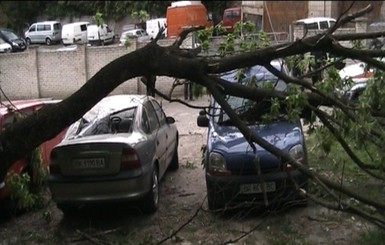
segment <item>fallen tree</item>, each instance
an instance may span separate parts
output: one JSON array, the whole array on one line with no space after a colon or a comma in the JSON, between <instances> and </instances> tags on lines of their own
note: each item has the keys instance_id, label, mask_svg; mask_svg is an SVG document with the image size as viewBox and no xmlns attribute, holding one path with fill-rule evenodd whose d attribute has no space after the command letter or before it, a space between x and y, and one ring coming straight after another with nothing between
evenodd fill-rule
<instances>
[{"instance_id":1,"label":"fallen tree","mask_svg":"<svg viewBox=\"0 0 385 245\"><path fill-rule=\"evenodd\" d=\"M180 48L188 33L199 30L200 28L187 30L183 32L173 45L165 47L159 46L156 39L144 47L114 60L99 71L83 86L73 94L59 103L46 106L34 114L14 124L0 134L0 179L4 178L11 163L22 157L45 141L54 137L65 128L78 119L94 105L113 91L116 87L130 79L138 77L167 76L187 80L205 87L221 106L251 144L256 143L301 170L323 189L331 198L321 199L312 193L302 193L316 202L331 209L354 213L371 221L380 227L385 229L385 203L375 198L371 198L356 192L343 184L319 174L291 158L288 154L281 151L250 130L223 98L224 94L247 98L257 102L277 100L283 105L293 103L293 116L300 117L307 115L311 128L319 128L326 129L342 147L362 171L379 181L385 181L382 147L385 134L383 120L385 114L381 83L385 69L385 63L377 58L385 56L385 50L370 50L358 46L348 47L340 45L339 41L355 41L371 39L385 36L385 32L345 34L338 35L333 33L344 24L370 12L371 5L354 14L341 16L335 26L324 32L310 37L305 37L295 42L256 48L219 57L203 55L201 49L185 50ZM319 71L331 68L328 79L321 83L314 84L307 79L313 73L318 71L308 71L304 75L296 77L280 72L270 65L271 61L278 58L284 59L315 51L323 51L343 59L361 60L378 71L375 76L377 82L371 90L377 92L377 96L368 96L368 100L356 105L349 104L342 97L335 93L335 89L343 86L345 81L335 77L336 71L332 69L333 63L325 64ZM297 88L286 92L281 92L265 88L250 87L225 81L219 78L220 74L227 71L253 66L261 64L278 77ZM361 159L347 142L353 135L354 139L370 145L372 154L377 153L370 161ZM155 91L160 97L173 101L170 97ZM328 113L321 109L322 106L331 108L332 113ZM351 205L350 199L356 200L361 205Z\"/></svg>"}]
</instances>

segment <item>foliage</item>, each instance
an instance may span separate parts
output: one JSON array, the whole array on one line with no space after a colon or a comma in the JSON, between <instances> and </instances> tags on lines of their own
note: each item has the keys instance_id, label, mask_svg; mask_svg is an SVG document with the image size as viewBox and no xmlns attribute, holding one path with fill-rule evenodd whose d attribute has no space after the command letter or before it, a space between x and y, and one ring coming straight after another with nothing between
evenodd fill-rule
<instances>
[{"instance_id":1,"label":"foliage","mask_svg":"<svg viewBox=\"0 0 385 245\"><path fill-rule=\"evenodd\" d=\"M140 22L144 22L149 19L149 15L150 16L147 11L143 10L139 10L141 11L132 11L131 16L131 17L139 19Z\"/></svg>"},{"instance_id":2,"label":"foliage","mask_svg":"<svg viewBox=\"0 0 385 245\"><path fill-rule=\"evenodd\" d=\"M99 12L98 12L93 16L94 22L95 22L97 26L101 26L104 22L103 18L103 14Z\"/></svg>"},{"instance_id":3,"label":"foliage","mask_svg":"<svg viewBox=\"0 0 385 245\"><path fill-rule=\"evenodd\" d=\"M30 169L30 171L25 171L20 175L13 172L9 173L8 177L8 184L12 199L16 205L16 209L21 210L30 210L34 208L41 207L43 202L42 192L42 188L47 174L47 169L43 165L41 157L41 153L39 147L31 153L29 160L29 165L27 169ZM34 173L32 181L31 177L31 173Z\"/></svg>"},{"instance_id":4,"label":"foliage","mask_svg":"<svg viewBox=\"0 0 385 245\"><path fill-rule=\"evenodd\" d=\"M363 233L361 236L360 240L360 244L371 245L381 245L385 239L385 232L382 230L374 229L370 229L367 233Z\"/></svg>"},{"instance_id":5,"label":"foliage","mask_svg":"<svg viewBox=\"0 0 385 245\"><path fill-rule=\"evenodd\" d=\"M0 1L0 13L3 18L5 22L5 26L14 30L21 35L24 29L29 27L30 24L36 20L36 18L46 6L47 3L44 1Z\"/></svg>"}]
</instances>

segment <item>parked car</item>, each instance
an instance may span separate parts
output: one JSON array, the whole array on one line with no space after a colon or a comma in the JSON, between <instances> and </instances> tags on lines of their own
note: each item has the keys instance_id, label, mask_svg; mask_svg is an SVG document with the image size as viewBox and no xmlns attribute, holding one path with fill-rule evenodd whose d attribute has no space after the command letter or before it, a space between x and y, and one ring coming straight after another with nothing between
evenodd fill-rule
<instances>
[{"instance_id":1,"label":"parked car","mask_svg":"<svg viewBox=\"0 0 385 245\"><path fill-rule=\"evenodd\" d=\"M152 40L152 37L143 29L132 29L134 30L129 30L122 33L119 40L119 44L120 46L124 46L127 40L127 39L131 39L136 38L138 42L148 42Z\"/></svg>"},{"instance_id":2,"label":"parked car","mask_svg":"<svg viewBox=\"0 0 385 245\"><path fill-rule=\"evenodd\" d=\"M156 38L157 34L158 35L160 28L163 28L163 32L161 36L161 38L166 38L167 28L166 18L158 18L154 19L151 19L146 21L146 31L152 38Z\"/></svg>"},{"instance_id":3,"label":"parked car","mask_svg":"<svg viewBox=\"0 0 385 245\"><path fill-rule=\"evenodd\" d=\"M92 24L87 27L87 35L88 43L92 45L102 45L112 43L115 41L115 35L113 31L111 30L107 24L102 24L101 26L95 25L97 24Z\"/></svg>"},{"instance_id":4,"label":"parked car","mask_svg":"<svg viewBox=\"0 0 385 245\"><path fill-rule=\"evenodd\" d=\"M204 163L207 192L208 206L210 210L222 210L247 204L254 205L264 205L263 185L266 192L269 204L285 204L292 200L305 203L306 199L301 197L292 179L303 189L307 189L307 178L297 169L281 160L260 146L255 143L256 153L255 155L248 142L214 98L211 98L208 115L202 110L196 121L199 127L208 127L207 140L204 156ZM256 103L247 99L233 96L226 96L226 100L249 128L264 139L281 150L288 153L295 159L307 165L307 153L305 143L304 134L300 120L293 122L289 121L284 112L268 123L262 120L263 110L271 110L267 107L262 107L255 111ZM284 81L279 80L265 68L257 65L245 70L245 77L239 82L243 84L254 82L258 87L270 83L275 84L275 90L284 91L288 88ZM222 78L230 82L238 83L236 78L237 70L222 75ZM281 60L270 62L275 68L288 72ZM259 170L255 160L259 162L260 170Z\"/></svg>"},{"instance_id":5,"label":"parked car","mask_svg":"<svg viewBox=\"0 0 385 245\"><path fill-rule=\"evenodd\" d=\"M27 46L25 40L14 32L13 30L6 28L0 28L0 37L6 42L11 45L12 49L12 52L18 52L26 50Z\"/></svg>"},{"instance_id":6,"label":"parked car","mask_svg":"<svg viewBox=\"0 0 385 245\"><path fill-rule=\"evenodd\" d=\"M222 25L224 29L225 27L226 32L233 32L234 30L234 25L238 22L242 20L242 8L240 7L232 7L224 10L222 20Z\"/></svg>"},{"instance_id":7,"label":"parked car","mask_svg":"<svg viewBox=\"0 0 385 245\"><path fill-rule=\"evenodd\" d=\"M76 44L78 43L83 44L87 43L87 28L89 24L89 22L73 22L75 23L70 23L62 25L62 30L61 34L62 42L65 45L69 45Z\"/></svg>"},{"instance_id":8,"label":"parked car","mask_svg":"<svg viewBox=\"0 0 385 245\"><path fill-rule=\"evenodd\" d=\"M0 125L2 131L14 123L18 115L25 116L31 115L35 112L42 108L44 105L58 102L58 100L46 99L32 99L30 100L17 100L9 102L2 101L0 105ZM28 157L15 161L10 167L8 171L9 174L13 172L20 175L24 173L28 173L32 179L31 185L35 184L36 177L36 170L31 167L28 163ZM0 179L0 206L4 209L10 209L14 208L15 203L11 198L11 193L10 191L7 177L4 179ZM49 157L53 146L60 142L64 134L65 130L64 130L54 138L43 143L40 147L43 166L48 169L49 161Z\"/></svg>"},{"instance_id":9,"label":"parked car","mask_svg":"<svg viewBox=\"0 0 385 245\"><path fill-rule=\"evenodd\" d=\"M367 82L370 78L372 78L374 73L374 69L368 69L366 63L354 61L354 62L339 71L339 75L341 79L352 79L352 84L347 85L340 91L336 91L348 102L352 102L356 101L366 88Z\"/></svg>"},{"instance_id":10,"label":"parked car","mask_svg":"<svg viewBox=\"0 0 385 245\"><path fill-rule=\"evenodd\" d=\"M153 97L141 95L113 95L103 99L74 124L70 126L62 142L55 147L51 154L50 175L48 179L48 185L52 194L52 198L63 212L71 211L79 205L83 204L122 200L140 200L143 211L151 213L157 210L159 203L159 183L168 168L174 170L179 167L178 156L178 132L174 118L166 116L160 105Z\"/></svg>"},{"instance_id":11,"label":"parked car","mask_svg":"<svg viewBox=\"0 0 385 245\"><path fill-rule=\"evenodd\" d=\"M56 21L43 21L45 22L41 22L33 23L25 33L25 38L27 45L34 44L38 44L45 43L46 45L50 45L53 43L60 43L61 41L61 34L62 26L60 22Z\"/></svg>"},{"instance_id":12,"label":"parked car","mask_svg":"<svg viewBox=\"0 0 385 245\"><path fill-rule=\"evenodd\" d=\"M9 43L5 42L1 37L0 39L0 53L8 53L12 51L12 47Z\"/></svg>"}]
</instances>

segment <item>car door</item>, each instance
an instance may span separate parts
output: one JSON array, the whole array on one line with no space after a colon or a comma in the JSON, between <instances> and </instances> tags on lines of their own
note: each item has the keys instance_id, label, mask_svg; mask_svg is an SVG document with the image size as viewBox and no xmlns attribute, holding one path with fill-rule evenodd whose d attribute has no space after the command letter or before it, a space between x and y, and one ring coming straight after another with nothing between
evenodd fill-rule
<instances>
[{"instance_id":1,"label":"car door","mask_svg":"<svg viewBox=\"0 0 385 245\"><path fill-rule=\"evenodd\" d=\"M36 29L37 25L35 24L31 26L28 31L28 34L31 41L31 43L36 43L37 39L36 41Z\"/></svg>"},{"instance_id":2,"label":"car door","mask_svg":"<svg viewBox=\"0 0 385 245\"><path fill-rule=\"evenodd\" d=\"M37 29L34 42L41 43L43 43L45 40L44 39L46 31L45 32L46 25L44 24L38 24L37 27Z\"/></svg>"},{"instance_id":3,"label":"car door","mask_svg":"<svg viewBox=\"0 0 385 245\"><path fill-rule=\"evenodd\" d=\"M164 127L160 127L159 121L155 110L153 106L150 101L148 101L144 103L144 107L147 114L149 123L150 131L151 136L154 138L155 150L157 158L159 162L159 173L161 177L166 170L167 166L167 137L166 130Z\"/></svg>"},{"instance_id":4,"label":"car door","mask_svg":"<svg viewBox=\"0 0 385 245\"><path fill-rule=\"evenodd\" d=\"M163 110L157 101L153 100L152 103L158 118L161 130L164 131L166 139L166 150L167 154L166 161L168 165L171 162L176 145L176 132L175 132L173 127L169 127L171 126L166 122L166 116Z\"/></svg>"}]
</instances>

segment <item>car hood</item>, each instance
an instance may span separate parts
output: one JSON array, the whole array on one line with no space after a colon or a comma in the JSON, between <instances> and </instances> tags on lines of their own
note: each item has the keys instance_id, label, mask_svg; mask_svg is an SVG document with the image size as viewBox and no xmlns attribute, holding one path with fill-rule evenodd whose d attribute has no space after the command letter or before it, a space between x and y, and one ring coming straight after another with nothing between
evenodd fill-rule
<instances>
[{"instance_id":1,"label":"car hood","mask_svg":"<svg viewBox=\"0 0 385 245\"><path fill-rule=\"evenodd\" d=\"M228 170L248 170L255 169L254 156L252 149L240 131L234 126L224 126L216 125L211 133L212 150L220 153L225 157ZM274 146L286 152L288 152L293 145L303 144L303 134L302 127L300 122L293 123L286 121L278 121L272 123L248 126L250 129ZM269 152L264 149L259 145L255 144L261 168L267 169L280 167L280 160Z\"/></svg>"}]
</instances>

